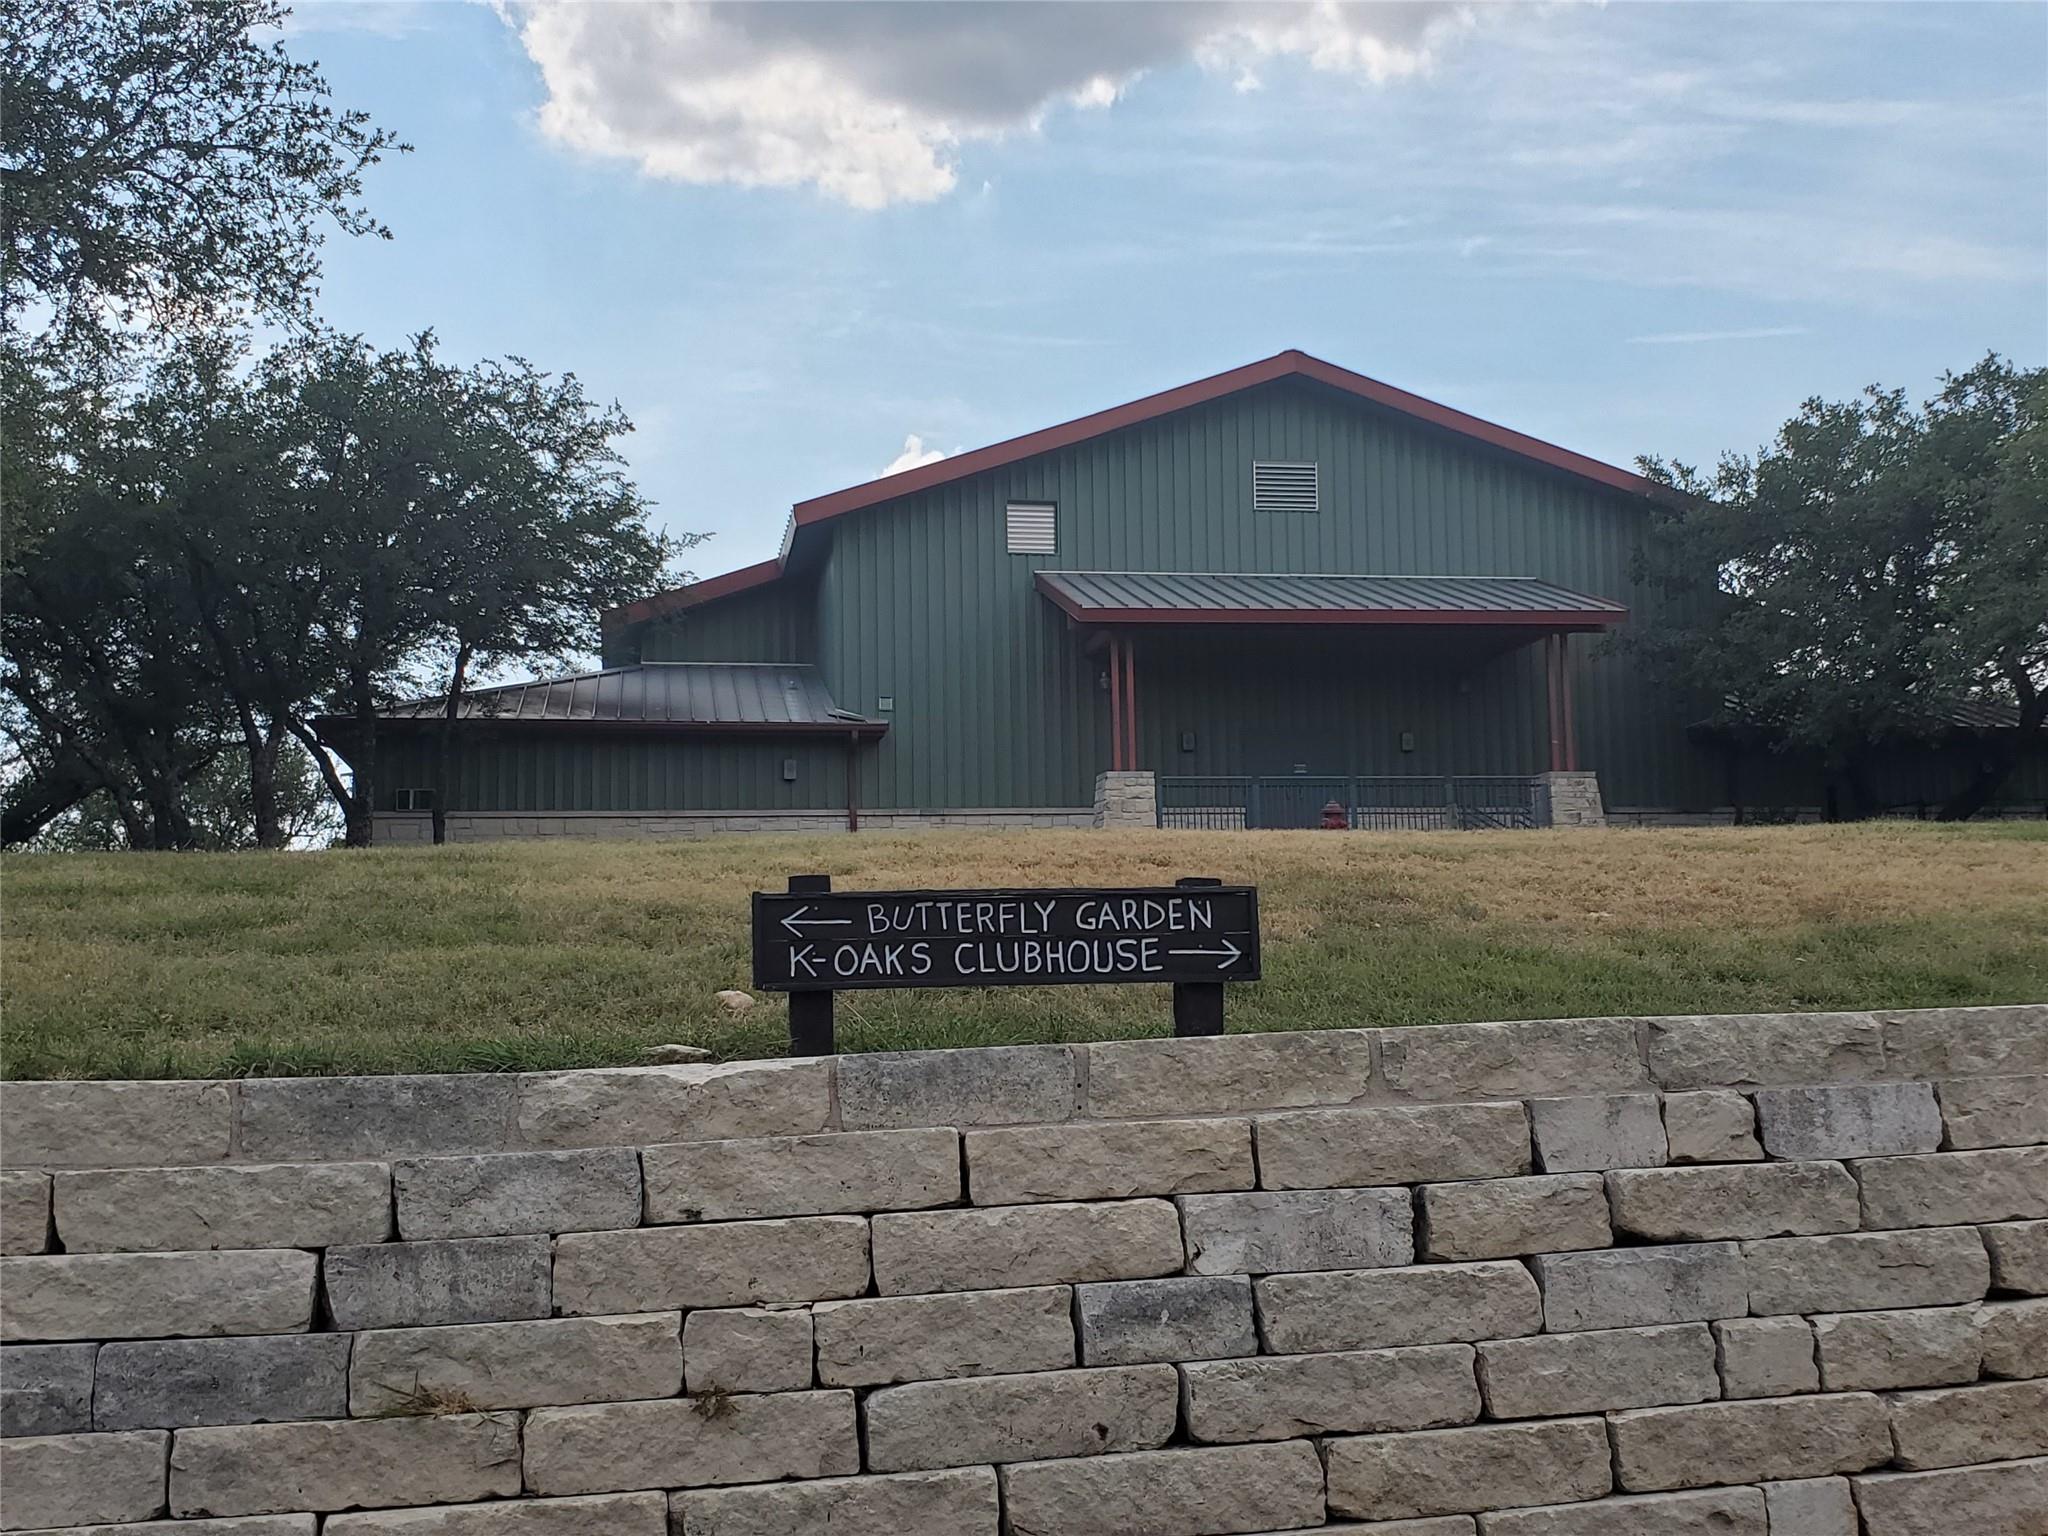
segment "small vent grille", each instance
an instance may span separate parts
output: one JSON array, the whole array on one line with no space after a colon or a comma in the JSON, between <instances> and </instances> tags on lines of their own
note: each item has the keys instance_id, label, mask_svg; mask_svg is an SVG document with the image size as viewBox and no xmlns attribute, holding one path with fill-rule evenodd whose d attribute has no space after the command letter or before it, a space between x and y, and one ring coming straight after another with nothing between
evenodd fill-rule
<instances>
[{"instance_id":1,"label":"small vent grille","mask_svg":"<svg viewBox=\"0 0 2048 1536\"><path fill-rule=\"evenodd\" d=\"M1056 554L1056 505L1048 502L1010 502L1007 506L1007 547L1011 554Z\"/></svg>"},{"instance_id":2,"label":"small vent grille","mask_svg":"<svg viewBox=\"0 0 2048 1536\"><path fill-rule=\"evenodd\" d=\"M1313 513L1319 510L1318 466L1315 462L1297 463L1255 462L1253 466L1253 510L1258 511L1284 513Z\"/></svg>"}]
</instances>

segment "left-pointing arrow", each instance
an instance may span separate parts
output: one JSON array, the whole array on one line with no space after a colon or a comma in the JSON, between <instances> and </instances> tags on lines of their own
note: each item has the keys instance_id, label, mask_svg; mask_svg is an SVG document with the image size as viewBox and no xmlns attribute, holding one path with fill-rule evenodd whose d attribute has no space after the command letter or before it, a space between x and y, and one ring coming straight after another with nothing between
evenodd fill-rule
<instances>
[{"instance_id":1,"label":"left-pointing arrow","mask_svg":"<svg viewBox=\"0 0 2048 1536\"><path fill-rule=\"evenodd\" d=\"M813 910L810 906L802 906L780 920L781 925L794 936L800 937L802 928L820 926L851 926L852 919L822 919L816 918L806 919L805 914Z\"/></svg>"}]
</instances>

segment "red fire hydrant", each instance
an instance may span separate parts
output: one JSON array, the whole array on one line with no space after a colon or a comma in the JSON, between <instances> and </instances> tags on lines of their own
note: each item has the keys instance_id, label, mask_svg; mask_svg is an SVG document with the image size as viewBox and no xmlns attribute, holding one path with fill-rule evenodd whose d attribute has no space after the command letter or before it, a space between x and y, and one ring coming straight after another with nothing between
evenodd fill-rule
<instances>
[{"instance_id":1,"label":"red fire hydrant","mask_svg":"<svg viewBox=\"0 0 2048 1536\"><path fill-rule=\"evenodd\" d=\"M1326 803L1321 812L1321 830L1348 830L1348 818L1346 809L1339 801L1332 799Z\"/></svg>"}]
</instances>

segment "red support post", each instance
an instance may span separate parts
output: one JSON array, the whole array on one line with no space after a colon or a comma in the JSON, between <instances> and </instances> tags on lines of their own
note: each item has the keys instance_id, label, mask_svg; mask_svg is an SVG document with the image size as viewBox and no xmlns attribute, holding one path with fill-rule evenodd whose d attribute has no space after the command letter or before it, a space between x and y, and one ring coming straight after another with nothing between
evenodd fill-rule
<instances>
[{"instance_id":1,"label":"red support post","mask_svg":"<svg viewBox=\"0 0 2048 1536\"><path fill-rule=\"evenodd\" d=\"M1114 633L1110 636L1108 652L1110 692L1110 714L1112 737L1111 771L1121 771L1125 766L1123 759L1122 690L1121 679L1121 641Z\"/></svg>"},{"instance_id":2,"label":"red support post","mask_svg":"<svg viewBox=\"0 0 2048 1536\"><path fill-rule=\"evenodd\" d=\"M1549 770L1562 771L1565 765L1563 734L1563 708L1561 696L1560 635L1553 633L1545 636L1544 653L1547 716L1549 740Z\"/></svg>"},{"instance_id":3,"label":"red support post","mask_svg":"<svg viewBox=\"0 0 2048 1536\"><path fill-rule=\"evenodd\" d=\"M1126 720L1126 767L1134 771L1140 767L1138 747L1138 721L1135 664L1135 638L1126 640L1124 697Z\"/></svg>"},{"instance_id":4,"label":"red support post","mask_svg":"<svg viewBox=\"0 0 2048 1536\"><path fill-rule=\"evenodd\" d=\"M1559 634L1559 667L1561 683L1565 768L1571 772L1579 769L1573 689L1571 677L1568 634Z\"/></svg>"}]
</instances>

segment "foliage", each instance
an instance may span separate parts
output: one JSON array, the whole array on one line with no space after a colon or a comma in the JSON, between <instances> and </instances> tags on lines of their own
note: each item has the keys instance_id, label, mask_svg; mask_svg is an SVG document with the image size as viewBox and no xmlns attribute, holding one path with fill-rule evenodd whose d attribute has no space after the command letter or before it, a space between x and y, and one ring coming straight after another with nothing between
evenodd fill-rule
<instances>
[{"instance_id":1,"label":"foliage","mask_svg":"<svg viewBox=\"0 0 2048 1536\"><path fill-rule=\"evenodd\" d=\"M1260 884L1266 980L1230 990L1233 1031L1527 1018L2005 1003L2048 997L2048 824L2015 822L1952 827L1888 822L1854 827L1398 834L999 831L636 843L569 840L264 856L195 854L171 858L5 856L9 963L0 975L0 1069L12 1076L170 1076L574 1067L633 1063L657 1043L704 1045L726 1060L783 1052L787 1014L772 998L744 1015L727 1012L715 992L748 985L748 892L779 889L788 870L828 868L849 889L926 885L936 862L961 886L1157 884L1192 870ZM844 1049L872 1050L1161 1034L1171 1026L1168 987L846 993L837 1010Z\"/></svg>"},{"instance_id":2,"label":"foliage","mask_svg":"<svg viewBox=\"0 0 2048 1536\"><path fill-rule=\"evenodd\" d=\"M1943 812L1964 817L1987 802L2017 762L2022 739L2041 731L2048 700L2048 370L2020 370L1993 354L1963 374L1945 376L1940 393L1916 410L1901 391L1872 388L1850 402L1808 401L1757 456L1725 455L1712 474L1650 458L1641 467L1676 492L1655 511L1638 572L1674 598L1664 618L1632 640L1659 673L1707 702L1708 720L1722 729L1823 752L1843 781L1854 815L1876 810L1862 784L1865 760L1886 741L1934 738L1954 729L1959 709L1988 705L2010 709L2018 728L1989 734L1978 776Z\"/></svg>"},{"instance_id":3,"label":"foliage","mask_svg":"<svg viewBox=\"0 0 2048 1536\"><path fill-rule=\"evenodd\" d=\"M0 218L5 221L5 275L0 287L0 325L13 332L29 310L75 357L120 347L138 323L183 328L247 311L273 319L304 317L315 286L324 224L350 233L389 236L361 203L361 174L387 153L406 149L361 112L336 108L317 69L258 36L279 27L288 10L277 0L3 0L0 11Z\"/></svg>"},{"instance_id":4,"label":"foliage","mask_svg":"<svg viewBox=\"0 0 2048 1536\"><path fill-rule=\"evenodd\" d=\"M193 848L221 852L261 847L249 776L241 758L224 751L191 777L185 785L184 806L192 831ZM282 744L273 785L282 847L305 849L324 847L340 833L339 816L307 753L289 740ZM100 790L79 801L70 811L47 824L28 846L38 852L118 851L130 845L109 793Z\"/></svg>"}]
</instances>

